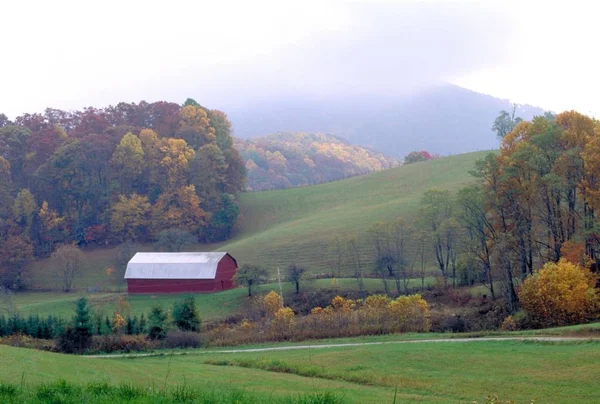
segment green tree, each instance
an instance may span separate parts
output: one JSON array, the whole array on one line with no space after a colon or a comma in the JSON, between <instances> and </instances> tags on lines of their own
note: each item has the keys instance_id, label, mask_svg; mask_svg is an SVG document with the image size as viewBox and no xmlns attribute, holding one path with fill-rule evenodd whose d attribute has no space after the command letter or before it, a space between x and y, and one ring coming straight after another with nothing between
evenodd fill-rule
<instances>
[{"instance_id":1,"label":"green tree","mask_svg":"<svg viewBox=\"0 0 600 404\"><path fill-rule=\"evenodd\" d=\"M163 340L166 336L166 323L168 316L166 312L159 306L156 306L152 308L148 317L148 338L152 340Z\"/></svg>"},{"instance_id":2,"label":"green tree","mask_svg":"<svg viewBox=\"0 0 600 404\"><path fill-rule=\"evenodd\" d=\"M60 336L58 343L59 348L61 352L70 353L82 353L90 347L92 342L93 323L86 297L82 297L76 301L75 308L75 313L72 321L73 325L67 327Z\"/></svg>"},{"instance_id":3,"label":"green tree","mask_svg":"<svg viewBox=\"0 0 600 404\"><path fill-rule=\"evenodd\" d=\"M499 115L495 120L492 129L497 135L501 139L503 138L514 129L515 126L523 120L515 116L516 110L516 104L513 104L512 114L507 111L502 110Z\"/></svg>"},{"instance_id":4,"label":"green tree","mask_svg":"<svg viewBox=\"0 0 600 404\"><path fill-rule=\"evenodd\" d=\"M172 310L173 321L178 328L183 331L192 331L196 332L200 331L201 321L194 297L192 296L188 296L179 301L174 303Z\"/></svg>"},{"instance_id":5,"label":"green tree","mask_svg":"<svg viewBox=\"0 0 600 404\"><path fill-rule=\"evenodd\" d=\"M253 287L262 283L267 279L267 274L266 270L255 265L245 264L238 270L235 276L237 282L242 285L248 287L248 297L252 296L252 289Z\"/></svg>"},{"instance_id":6,"label":"green tree","mask_svg":"<svg viewBox=\"0 0 600 404\"><path fill-rule=\"evenodd\" d=\"M158 233L154 247L157 250L165 250L169 252L181 252L188 246L198 241L190 232L177 228L169 228Z\"/></svg>"},{"instance_id":7,"label":"green tree","mask_svg":"<svg viewBox=\"0 0 600 404\"><path fill-rule=\"evenodd\" d=\"M287 267L286 272L286 277L287 281L291 282L295 286L296 294L299 294L300 290L300 282L305 278L306 268L296 264L292 264Z\"/></svg>"}]
</instances>

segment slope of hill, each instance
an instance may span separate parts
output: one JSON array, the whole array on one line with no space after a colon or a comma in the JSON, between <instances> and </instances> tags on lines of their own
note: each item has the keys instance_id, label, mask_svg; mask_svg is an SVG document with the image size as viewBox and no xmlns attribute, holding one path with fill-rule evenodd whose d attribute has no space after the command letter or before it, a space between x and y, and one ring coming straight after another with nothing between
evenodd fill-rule
<instances>
[{"instance_id":1,"label":"slope of hill","mask_svg":"<svg viewBox=\"0 0 600 404\"><path fill-rule=\"evenodd\" d=\"M234 145L246 162L247 174L247 189L255 191L287 188L322 183L364 174L392 167L397 164L395 160L383 155L360 146L356 146L341 138L330 135L318 133L279 133L247 140L235 139Z\"/></svg>"},{"instance_id":2,"label":"slope of hill","mask_svg":"<svg viewBox=\"0 0 600 404\"><path fill-rule=\"evenodd\" d=\"M364 234L375 221L390 221L401 216L412 222L417 219L420 200L424 192L432 188L447 189L454 192L475 180L469 173L477 159L481 158L488 152L478 152L437 159L403 166L367 175L320 185L276 191L245 193L241 195L241 224L237 237L216 248L230 252L242 263L252 263L261 265L272 271L278 266L283 267L293 262L307 266L312 273L330 271L336 258L330 250L335 244L336 238ZM365 262L368 252L363 244Z\"/></svg>"},{"instance_id":3,"label":"slope of hill","mask_svg":"<svg viewBox=\"0 0 600 404\"><path fill-rule=\"evenodd\" d=\"M402 157L414 150L426 150L444 155L491 149L497 147L497 141L491 127L500 110L510 110L511 106L509 101L478 93L451 84L428 89L412 96L385 97L379 96L344 97L323 99L291 98L274 99L242 106L227 106L227 110L238 137L247 138L283 131L323 132L345 137L355 144L366 146L394 157ZM525 120L544 113L542 109L525 105L518 108L517 114Z\"/></svg>"},{"instance_id":4,"label":"slope of hill","mask_svg":"<svg viewBox=\"0 0 600 404\"><path fill-rule=\"evenodd\" d=\"M399 216L409 221L417 221L420 201L424 192L432 188L447 189L454 192L476 180L468 173L474 166L476 160L481 158L488 152L479 152L447 157L406 165L363 176L318 185L273 191L241 193L240 198L241 217L238 230L233 238L226 242L218 244L201 244L190 247L197 251L207 250L228 251L237 259L240 265L250 263L262 266L274 276L278 267L284 268L292 262L306 266L310 274L331 273L336 266L337 258L335 251L336 241L353 236L363 237L360 241L361 257L365 270L370 271L373 257L370 245L365 242L365 234L369 227L378 221L391 221ZM77 286L82 287L119 288L123 286L122 280L106 276L106 268L114 266L115 248L86 251L88 265ZM39 260L31 265L34 288L46 288L56 283L49 260ZM352 268L344 267L341 276L352 276ZM434 258L430 254L428 264L434 272ZM151 249L151 245L144 245L144 249ZM408 248L414 252L414 244Z\"/></svg>"}]
</instances>

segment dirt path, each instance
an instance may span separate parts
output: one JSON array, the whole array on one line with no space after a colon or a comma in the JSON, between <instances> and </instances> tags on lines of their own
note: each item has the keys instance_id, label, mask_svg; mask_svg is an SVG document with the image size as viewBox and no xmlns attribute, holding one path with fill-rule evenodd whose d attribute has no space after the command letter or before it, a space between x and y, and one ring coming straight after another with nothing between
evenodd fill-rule
<instances>
[{"instance_id":1,"label":"dirt path","mask_svg":"<svg viewBox=\"0 0 600 404\"><path fill-rule=\"evenodd\" d=\"M235 353L245 353L294 350L335 348L354 347L377 345L402 344L435 343L468 343L482 341L530 341L553 342L560 342L583 341L593 340L595 338L573 337L554 337L535 336L531 337L492 337L470 338L433 339L415 340L354 343L325 344L313 345L298 345L275 347L256 348L244 349L214 350L205 351L198 349L191 351L187 351L168 353L163 352L159 353L123 354L91 355L83 357L94 359L103 358L127 358L146 357L168 355L189 355Z\"/></svg>"}]
</instances>

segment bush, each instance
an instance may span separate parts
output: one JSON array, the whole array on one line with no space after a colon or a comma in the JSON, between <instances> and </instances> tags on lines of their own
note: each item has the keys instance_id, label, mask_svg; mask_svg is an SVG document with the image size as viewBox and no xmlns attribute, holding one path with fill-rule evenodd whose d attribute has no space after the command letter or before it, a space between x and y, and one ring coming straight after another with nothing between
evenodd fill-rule
<instances>
[{"instance_id":1,"label":"bush","mask_svg":"<svg viewBox=\"0 0 600 404\"><path fill-rule=\"evenodd\" d=\"M511 316L507 316L509 317L506 317L501 326L502 331L514 331L517 329L517 325L513 317Z\"/></svg>"},{"instance_id":2,"label":"bush","mask_svg":"<svg viewBox=\"0 0 600 404\"><path fill-rule=\"evenodd\" d=\"M199 348L203 346L203 339L198 333L187 331L177 331L168 333L161 346L164 348L172 349L177 348Z\"/></svg>"},{"instance_id":3,"label":"bush","mask_svg":"<svg viewBox=\"0 0 600 404\"><path fill-rule=\"evenodd\" d=\"M86 351L91 346L92 338L90 334L83 331L70 326L69 325L59 337L57 343L57 348L59 352L66 353L82 353Z\"/></svg>"},{"instance_id":4,"label":"bush","mask_svg":"<svg viewBox=\"0 0 600 404\"><path fill-rule=\"evenodd\" d=\"M104 336L99 336L93 337L91 346L88 352L99 353L124 352L124 353L146 351L152 348L151 344L144 336L136 335L106 335Z\"/></svg>"},{"instance_id":5,"label":"bush","mask_svg":"<svg viewBox=\"0 0 600 404\"><path fill-rule=\"evenodd\" d=\"M445 332L449 331L457 333L458 332L464 332L468 330L468 323L460 316L456 316L455 315L444 318L441 323L441 331Z\"/></svg>"},{"instance_id":6,"label":"bush","mask_svg":"<svg viewBox=\"0 0 600 404\"><path fill-rule=\"evenodd\" d=\"M201 322L194 298L193 296L187 296L181 301L175 302L172 309L173 321L178 328L183 331L200 331Z\"/></svg>"},{"instance_id":7,"label":"bush","mask_svg":"<svg viewBox=\"0 0 600 404\"><path fill-rule=\"evenodd\" d=\"M389 308L390 314L392 315L398 330L404 332L428 332L431 326L429 309L427 303L420 295L416 294L417 295L403 296L399 297L390 303Z\"/></svg>"},{"instance_id":8,"label":"bush","mask_svg":"<svg viewBox=\"0 0 600 404\"><path fill-rule=\"evenodd\" d=\"M588 270L565 260L561 260L557 263L548 263L542 268L524 281L519 293L519 298L523 307L531 317L535 325L543 327L568 325L584 322L591 319L598 313L598 295L595 287L597 278Z\"/></svg>"},{"instance_id":9,"label":"bush","mask_svg":"<svg viewBox=\"0 0 600 404\"><path fill-rule=\"evenodd\" d=\"M290 329L294 324L295 315L293 311L288 307L281 308L276 312L275 312L271 326L274 331L281 334L285 334L289 333Z\"/></svg>"},{"instance_id":10,"label":"bush","mask_svg":"<svg viewBox=\"0 0 600 404\"><path fill-rule=\"evenodd\" d=\"M54 340L33 338L29 336L20 334L12 334L12 335L0 338L0 344L12 346L17 347L50 351L56 351L56 345Z\"/></svg>"}]
</instances>

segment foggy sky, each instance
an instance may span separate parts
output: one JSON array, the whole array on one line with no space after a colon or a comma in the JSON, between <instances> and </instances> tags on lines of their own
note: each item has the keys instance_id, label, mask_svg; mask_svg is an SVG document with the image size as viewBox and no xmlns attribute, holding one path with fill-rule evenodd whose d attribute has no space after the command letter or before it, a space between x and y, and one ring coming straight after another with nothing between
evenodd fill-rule
<instances>
[{"instance_id":1,"label":"foggy sky","mask_svg":"<svg viewBox=\"0 0 600 404\"><path fill-rule=\"evenodd\" d=\"M164 100L181 103L189 96L209 107L222 109L278 95L326 97L332 94L387 95L413 92L432 83L450 81L478 91L558 110L571 106L591 110L595 108L583 78L592 79L599 66L598 60L591 54L575 58L571 52L584 52L598 34L584 2L567 13L561 8L514 2L395 2L373 3L260 1L256 2L125 1L82 2L59 0L54 2L26 1L3 4L3 21L0 25L3 61L0 65L0 111L12 117L25 112L41 112L47 106L65 109L77 109L91 105L101 107L121 101ZM548 95L549 80L556 80L554 95ZM556 62L566 55L573 58L568 62Z\"/></svg>"}]
</instances>

